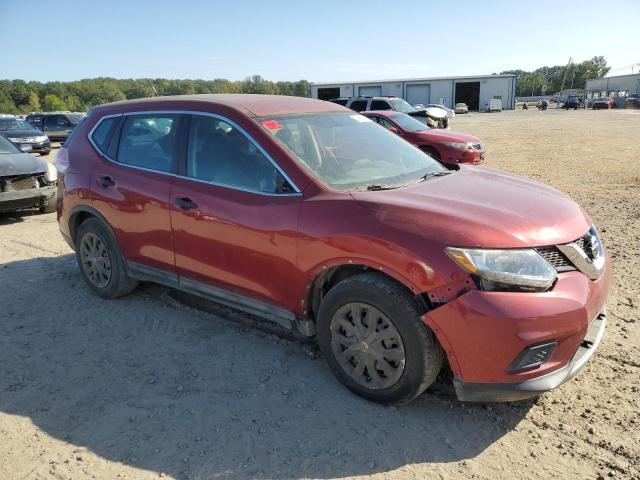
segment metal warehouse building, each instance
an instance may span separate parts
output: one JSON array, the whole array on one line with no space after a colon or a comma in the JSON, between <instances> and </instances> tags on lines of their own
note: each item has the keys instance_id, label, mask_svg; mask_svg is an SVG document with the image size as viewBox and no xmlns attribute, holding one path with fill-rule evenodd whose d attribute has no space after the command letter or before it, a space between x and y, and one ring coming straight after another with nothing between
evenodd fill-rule
<instances>
[{"instance_id":1,"label":"metal warehouse building","mask_svg":"<svg viewBox=\"0 0 640 480\"><path fill-rule=\"evenodd\" d=\"M624 105L624 99L630 94L640 93L640 74L631 74L627 75L623 75L607 77L596 79L587 80L585 88L587 98L598 97L605 97L609 96L614 98L617 106L619 107Z\"/></svg>"},{"instance_id":2,"label":"metal warehouse building","mask_svg":"<svg viewBox=\"0 0 640 480\"><path fill-rule=\"evenodd\" d=\"M417 78L409 79L327 83L311 83L311 97L326 100L339 97L364 96L395 96L403 98L412 105L435 103L442 104L450 108L456 103L466 103L471 110L478 110L483 109L490 99L501 98L504 109L515 109L516 75L486 75L484 76Z\"/></svg>"}]
</instances>

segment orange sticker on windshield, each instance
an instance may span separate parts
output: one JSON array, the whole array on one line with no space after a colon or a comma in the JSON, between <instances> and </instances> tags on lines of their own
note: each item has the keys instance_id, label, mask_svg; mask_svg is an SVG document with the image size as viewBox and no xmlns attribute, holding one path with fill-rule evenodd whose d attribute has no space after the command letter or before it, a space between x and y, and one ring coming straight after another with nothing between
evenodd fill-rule
<instances>
[{"instance_id":1,"label":"orange sticker on windshield","mask_svg":"<svg viewBox=\"0 0 640 480\"><path fill-rule=\"evenodd\" d=\"M267 120L262 122L262 125L266 128L270 130L278 130L284 128L282 124L281 124L276 120Z\"/></svg>"}]
</instances>

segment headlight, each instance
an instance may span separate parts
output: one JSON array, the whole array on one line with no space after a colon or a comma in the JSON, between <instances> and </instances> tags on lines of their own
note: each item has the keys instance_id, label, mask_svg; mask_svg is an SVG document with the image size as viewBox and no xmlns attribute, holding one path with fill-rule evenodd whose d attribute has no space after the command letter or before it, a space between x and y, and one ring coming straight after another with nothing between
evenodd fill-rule
<instances>
[{"instance_id":1,"label":"headlight","mask_svg":"<svg viewBox=\"0 0 640 480\"><path fill-rule=\"evenodd\" d=\"M14 143L20 143L22 140L23 139L11 137L7 137L8 140Z\"/></svg>"},{"instance_id":2,"label":"headlight","mask_svg":"<svg viewBox=\"0 0 640 480\"><path fill-rule=\"evenodd\" d=\"M471 149L473 148L472 143L464 142L440 142L443 143L443 144L453 148L464 149Z\"/></svg>"},{"instance_id":3,"label":"headlight","mask_svg":"<svg viewBox=\"0 0 640 480\"><path fill-rule=\"evenodd\" d=\"M448 255L460 266L479 279L481 288L485 290L507 290L546 291L551 287L556 279L556 270L534 250L528 249L499 250L489 249L470 249L449 247L445 249Z\"/></svg>"},{"instance_id":4,"label":"headlight","mask_svg":"<svg viewBox=\"0 0 640 480\"><path fill-rule=\"evenodd\" d=\"M48 137L46 135L42 135L34 138L34 141L37 143L43 142L47 140Z\"/></svg>"},{"instance_id":5,"label":"headlight","mask_svg":"<svg viewBox=\"0 0 640 480\"><path fill-rule=\"evenodd\" d=\"M46 171L44 176L47 183L53 183L57 181L57 171L56 167L52 164L47 162L47 171Z\"/></svg>"}]
</instances>

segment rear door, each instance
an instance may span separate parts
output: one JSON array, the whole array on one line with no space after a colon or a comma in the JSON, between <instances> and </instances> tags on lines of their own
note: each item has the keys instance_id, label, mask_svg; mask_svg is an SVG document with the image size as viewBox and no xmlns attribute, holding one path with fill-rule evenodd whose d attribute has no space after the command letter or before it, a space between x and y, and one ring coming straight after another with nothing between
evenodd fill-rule
<instances>
[{"instance_id":1,"label":"rear door","mask_svg":"<svg viewBox=\"0 0 640 480\"><path fill-rule=\"evenodd\" d=\"M271 158L243 129L229 119L217 115L194 114L191 118L186 163L182 175L176 178L171 191L171 219L174 235L177 272L184 287L199 290L211 286L292 310L301 299L294 297L296 275L297 223L303 196Z\"/></svg>"},{"instance_id":2,"label":"rear door","mask_svg":"<svg viewBox=\"0 0 640 480\"><path fill-rule=\"evenodd\" d=\"M94 170L91 189L94 196L93 205L107 220L114 230L124 254L134 270L138 269L164 283L175 280L175 267L170 214L169 197L180 154L185 116L171 112L163 113L142 113L124 114L109 131L99 125L91 133L92 143L102 152L102 160Z\"/></svg>"}]
</instances>

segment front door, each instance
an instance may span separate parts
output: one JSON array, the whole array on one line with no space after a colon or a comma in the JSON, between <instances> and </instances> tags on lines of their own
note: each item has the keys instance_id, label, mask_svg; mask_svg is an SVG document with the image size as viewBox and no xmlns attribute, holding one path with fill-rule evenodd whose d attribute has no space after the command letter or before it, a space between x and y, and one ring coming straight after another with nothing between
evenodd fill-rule
<instances>
[{"instance_id":1,"label":"front door","mask_svg":"<svg viewBox=\"0 0 640 480\"><path fill-rule=\"evenodd\" d=\"M191 118L188 142L185 175L175 179L171 193L171 221L173 228L177 271L181 282L197 282L256 299L292 311L301 300L293 296L296 275L297 225L302 196L285 178L275 163L241 128L231 121L214 115L194 114Z\"/></svg>"}]
</instances>

